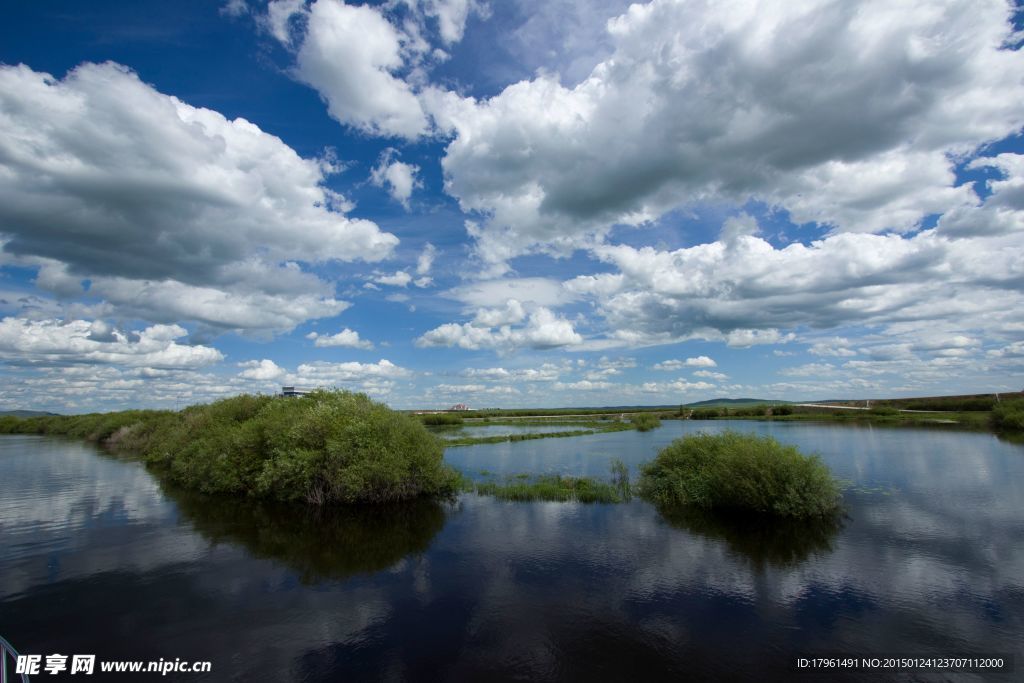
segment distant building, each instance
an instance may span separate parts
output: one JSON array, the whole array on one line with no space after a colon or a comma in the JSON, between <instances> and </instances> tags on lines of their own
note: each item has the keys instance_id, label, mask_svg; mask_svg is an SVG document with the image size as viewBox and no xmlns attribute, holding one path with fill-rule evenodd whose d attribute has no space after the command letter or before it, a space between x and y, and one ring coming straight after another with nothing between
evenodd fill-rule
<instances>
[{"instance_id":1,"label":"distant building","mask_svg":"<svg viewBox=\"0 0 1024 683\"><path fill-rule=\"evenodd\" d=\"M286 397L301 397L311 393L312 389L293 386L282 386L281 396Z\"/></svg>"},{"instance_id":2,"label":"distant building","mask_svg":"<svg viewBox=\"0 0 1024 683\"><path fill-rule=\"evenodd\" d=\"M461 403L457 403L450 408L449 411L468 411L472 410L467 404Z\"/></svg>"}]
</instances>

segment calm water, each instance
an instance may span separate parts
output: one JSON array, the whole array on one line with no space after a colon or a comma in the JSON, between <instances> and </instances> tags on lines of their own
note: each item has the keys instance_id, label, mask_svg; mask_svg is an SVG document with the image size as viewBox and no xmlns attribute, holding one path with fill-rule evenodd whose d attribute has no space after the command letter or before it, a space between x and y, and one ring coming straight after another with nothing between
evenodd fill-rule
<instances>
[{"instance_id":1,"label":"calm water","mask_svg":"<svg viewBox=\"0 0 1024 683\"><path fill-rule=\"evenodd\" d=\"M389 510L314 516L274 506L209 499L162 487L142 466L77 443L33 437L0 437L0 634L27 653L96 653L100 659L211 659L211 675L169 675L162 680L306 680L652 679L821 680L820 674L792 671L795 657L819 654L1017 654L1017 672L1000 676L890 676L897 680L1021 680L1024 627L1024 448L980 433L738 421L734 428L768 433L820 455L839 477L851 482L844 496L849 516L841 530L758 528L712 519L664 519L649 505L506 504L467 495L454 505L423 504ZM725 423L667 423L660 430L454 448L445 457L466 472L558 472L604 476L613 456L635 466L685 430L725 428Z\"/></svg>"}]
</instances>

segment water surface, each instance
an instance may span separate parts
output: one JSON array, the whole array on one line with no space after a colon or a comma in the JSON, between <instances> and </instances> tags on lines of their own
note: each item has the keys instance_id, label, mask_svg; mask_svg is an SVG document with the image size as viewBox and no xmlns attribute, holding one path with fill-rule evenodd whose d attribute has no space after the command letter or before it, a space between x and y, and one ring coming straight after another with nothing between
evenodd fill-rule
<instances>
[{"instance_id":1,"label":"water surface","mask_svg":"<svg viewBox=\"0 0 1024 683\"><path fill-rule=\"evenodd\" d=\"M96 653L102 658L212 660L210 676L182 675L178 680L307 680L649 679L820 680L791 668L795 657L819 654L945 654L1020 653L1024 620L1024 448L981 433L786 423L667 422L652 433L622 432L448 449L446 458L466 472L554 472L605 477L612 457L636 467L685 430L734 428L764 432L818 454L848 484L844 496L849 515L841 529L792 529L695 517L665 519L648 504L505 503L466 495L457 502L319 514L247 501L214 499L162 486L138 462L113 457L76 442L25 436L0 437L0 634L28 653ZM1014 674L981 676L931 676L935 680L1014 680Z\"/></svg>"}]
</instances>

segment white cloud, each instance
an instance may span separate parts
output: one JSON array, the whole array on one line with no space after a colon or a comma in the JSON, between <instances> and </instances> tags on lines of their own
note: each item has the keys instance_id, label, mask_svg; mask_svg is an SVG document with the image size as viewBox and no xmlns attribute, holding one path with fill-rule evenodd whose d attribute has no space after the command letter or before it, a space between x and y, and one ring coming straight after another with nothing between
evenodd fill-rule
<instances>
[{"instance_id":1,"label":"white cloud","mask_svg":"<svg viewBox=\"0 0 1024 683\"><path fill-rule=\"evenodd\" d=\"M388 148L381 154L377 166L372 169L370 179L375 186L385 188L393 199L398 202L408 211L410 198L415 188L422 188L422 183L417 176L420 170L418 166L396 160L397 152L394 148Z\"/></svg>"},{"instance_id":2,"label":"white cloud","mask_svg":"<svg viewBox=\"0 0 1024 683\"><path fill-rule=\"evenodd\" d=\"M553 389L557 391L595 391L611 389L613 387L618 386L613 383L605 381L595 381L584 379L578 381L569 383L557 382L553 383Z\"/></svg>"},{"instance_id":3,"label":"white cloud","mask_svg":"<svg viewBox=\"0 0 1024 683\"><path fill-rule=\"evenodd\" d=\"M399 240L370 221L345 217L349 203L322 184L335 166L325 161L300 158L291 148L244 119L228 120L215 111L194 107L151 88L125 67L110 63L80 65L61 80L25 67L0 66L0 225L5 235L4 250L41 269L38 284L64 296L82 291L81 280L92 280L90 294L130 308L125 313L151 320L196 320L215 326L244 329L288 329L311 316L330 315L348 305L333 298L333 287L305 270L302 265L332 261L379 260L389 255Z\"/></svg>"},{"instance_id":4,"label":"white cloud","mask_svg":"<svg viewBox=\"0 0 1024 683\"><path fill-rule=\"evenodd\" d=\"M849 348L851 344L849 340L841 337L832 337L834 338L814 343L808 350L809 354L820 356L843 357L851 357L858 354L855 350Z\"/></svg>"},{"instance_id":5,"label":"white cloud","mask_svg":"<svg viewBox=\"0 0 1024 683\"><path fill-rule=\"evenodd\" d=\"M728 375L723 373L705 370L702 370L692 373L697 377L708 379L712 379L716 380L721 381L728 379Z\"/></svg>"},{"instance_id":6,"label":"white cloud","mask_svg":"<svg viewBox=\"0 0 1024 683\"><path fill-rule=\"evenodd\" d=\"M260 360L252 360L239 363L238 366L245 369L238 374L240 378L262 381L269 381L277 379L283 376L286 371L271 360L267 359Z\"/></svg>"},{"instance_id":7,"label":"white cloud","mask_svg":"<svg viewBox=\"0 0 1024 683\"><path fill-rule=\"evenodd\" d=\"M715 385L710 383L701 381L697 382L691 382L682 379L672 382L647 382L642 385L642 390L646 393L656 393L660 394L679 393L698 391L706 391L715 388Z\"/></svg>"},{"instance_id":8,"label":"white cloud","mask_svg":"<svg viewBox=\"0 0 1024 683\"><path fill-rule=\"evenodd\" d=\"M755 345L785 343L795 339L795 333L782 334L776 329L771 328L767 329L736 329L731 331L726 334L726 344L731 347L746 348Z\"/></svg>"},{"instance_id":9,"label":"white cloud","mask_svg":"<svg viewBox=\"0 0 1024 683\"><path fill-rule=\"evenodd\" d=\"M413 279L411 275L404 271L396 271L395 273L387 275L377 275L372 280L376 283L391 286L402 287L406 287Z\"/></svg>"},{"instance_id":10,"label":"white cloud","mask_svg":"<svg viewBox=\"0 0 1024 683\"><path fill-rule=\"evenodd\" d=\"M220 13L230 17L239 17L248 13L250 9L247 4L246 0L228 0L221 6Z\"/></svg>"},{"instance_id":11,"label":"white cloud","mask_svg":"<svg viewBox=\"0 0 1024 683\"><path fill-rule=\"evenodd\" d=\"M447 46L461 41L464 33L466 23L471 13L487 16L489 12L485 3L474 0L420 0L419 5L427 16L433 17L438 22L438 31L442 40Z\"/></svg>"},{"instance_id":12,"label":"white cloud","mask_svg":"<svg viewBox=\"0 0 1024 683\"><path fill-rule=\"evenodd\" d=\"M994 332L1012 322L1005 312L1016 308L1024 281L1024 263L1019 259L1024 233L951 240L932 229L907 238L898 235L840 234L805 245L796 243L777 249L761 238L748 236L671 251L623 246L597 247L594 252L620 272L575 278L565 288L592 300L611 337L629 344L671 343L689 339L723 340L732 346L781 343L794 339L794 331L804 328L827 329L855 325L924 325L947 320L953 335L975 328Z\"/></svg>"},{"instance_id":13,"label":"white cloud","mask_svg":"<svg viewBox=\"0 0 1024 683\"><path fill-rule=\"evenodd\" d=\"M458 324L448 323L429 331L416 340L416 345L420 347L451 346L474 350L486 348L507 351L525 347L540 349L547 349L581 344L582 339L569 321L553 313L550 309L539 306L529 317L525 324L519 327L513 327L511 322L501 324L498 328L487 323L495 319L490 317L491 311L484 311L482 317L471 323Z\"/></svg>"},{"instance_id":14,"label":"white cloud","mask_svg":"<svg viewBox=\"0 0 1024 683\"><path fill-rule=\"evenodd\" d=\"M115 329L102 321L76 320L64 323L57 320L30 321L6 316L0 323L0 358L10 364L30 364L36 366L59 366L71 364L109 364L130 367L175 368L196 368L208 366L223 360L223 355L216 349L200 345L192 346L176 343L176 339L187 336L188 332L178 325L154 325L137 332L127 333Z\"/></svg>"},{"instance_id":15,"label":"white cloud","mask_svg":"<svg viewBox=\"0 0 1024 683\"><path fill-rule=\"evenodd\" d=\"M556 306L569 302L574 298L574 294L565 288L555 279L538 277L484 280L471 283L447 291L443 295L472 306L482 307L502 305L512 299L525 304L535 304L541 306Z\"/></svg>"},{"instance_id":16,"label":"white cloud","mask_svg":"<svg viewBox=\"0 0 1024 683\"><path fill-rule=\"evenodd\" d=\"M376 8L365 5L348 5L336 0L318 0L308 9L287 7L304 13L306 31L299 39L295 71L297 78L318 91L327 104L330 115L338 121L374 135L414 138L428 132L428 120L411 86L396 74L406 68L403 44L410 38L393 26ZM288 45L293 41L291 33L274 33Z\"/></svg>"},{"instance_id":17,"label":"white cloud","mask_svg":"<svg viewBox=\"0 0 1024 683\"><path fill-rule=\"evenodd\" d=\"M984 201L978 200L971 204L957 207L941 216L938 225L940 232L953 236L998 235L1024 231L1024 154L1003 153L993 157L983 157L975 159L967 166L971 169L993 168L1002 173L1003 178L986 181L987 188L991 193Z\"/></svg>"},{"instance_id":18,"label":"white cloud","mask_svg":"<svg viewBox=\"0 0 1024 683\"><path fill-rule=\"evenodd\" d=\"M288 375L288 381L296 385L321 387L344 386L382 380L393 380L407 377L411 375L410 371L387 360L383 359L375 363L344 362L340 363L321 361L300 364L295 372Z\"/></svg>"},{"instance_id":19,"label":"white cloud","mask_svg":"<svg viewBox=\"0 0 1024 683\"><path fill-rule=\"evenodd\" d=\"M416 273L421 276L429 274L433 265L437 252L436 248L431 243L427 243L417 260Z\"/></svg>"},{"instance_id":20,"label":"white cloud","mask_svg":"<svg viewBox=\"0 0 1024 683\"><path fill-rule=\"evenodd\" d=\"M362 349L372 349L373 345L370 341L361 339L358 332L346 328L341 331L333 335L321 335L315 332L308 333L305 338L313 340L316 347L344 347Z\"/></svg>"},{"instance_id":21,"label":"white cloud","mask_svg":"<svg viewBox=\"0 0 1024 683\"><path fill-rule=\"evenodd\" d=\"M581 82L565 87L549 72L512 85L490 99L479 101L428 88L421 98L440 125L454 134L443 161L448 190L466 211L481 212L486 220L470 226L480 256L494 264L531 251L564 253L605 237L613 224L639 225L684 204L721 199L742 203L751 197L787 208L796 222L817 221L843 231L910 230L925 217L974 202L970 187L954 187L953 159L1020 129L1024 52L1001 49L1010 30L1008 4L973 0L919 1L895 6L883 0L859 3L762 1L737 4L653 0L607 22L614 51Z\"/></svg>"},{"instance_id":22,"label":"white cloud","mask_svg":"<svg viewBox=\"0 0 1024 683\"><path fill-rule=\"evenodd\" d=\"M696 357L691 357L684 360L674 359L665 360L654 365L652 369L667 371L675 371L687 367L716 367L717 363L709 357L704 355Z\"/></svg>"}]
</instances>

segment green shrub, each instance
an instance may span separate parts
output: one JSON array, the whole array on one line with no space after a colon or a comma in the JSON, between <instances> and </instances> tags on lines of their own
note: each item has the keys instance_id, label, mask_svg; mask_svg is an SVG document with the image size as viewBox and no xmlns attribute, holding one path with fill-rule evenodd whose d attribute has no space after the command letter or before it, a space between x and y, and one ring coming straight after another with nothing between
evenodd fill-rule
<instances>
[{"instance_id":1,"label":"green shrub","mask_svg":"<svg viewBox=\"0 0 1024 683\"><path fill-rule=\"evenodd\" d=\"M284 501L302 501L317 504L387 502L453 494L458 488L458 473L443 463L443 444L416 419L370 400L367 396L344 391L318 391L298 400L244 394L205 405L191 406L178 413L167 411L126 411L115 413L35 418L0 423L0 427L26 433L65 435L102 443L113 450L141 454L173 483L206 493L234 493Z\"/></svg>"},{"instance_id":2,"label":"green shrub","mask_svg":"<svg viewBox=\"0 0 1024 683\"><path fill-rule=\"evenodd\" d=\"M992 411L991 418L992 425L997 429L1004 430L1024 430L1024 400L1014 400L1010 401L1004 401L996 404Z\"/></svg>"},{"instance_id":3,"label":"green shrub","mask_svg":"<svg viewBox=\"0 0 1024 683\"><path fill-rule=\"evenodd\" d=\"M657 415L650 413L637 413L630 416L629 420L636 430L642 432L649 431L661 426L661 421Z\"/></svg>"},{"instance_id":4,"label":"green shrub","mask_svg":"<svg viewBox=\"0 0 1024 683\"><path fill-rule=\"evenodd\" d=\"M712 419L720 417L721 415L720 411L716 409L697 409L692 412L690 417L691 419L700 420Z\"/></svg>"},{"instance_id":5,"label":"green shrub","mask_svg":"<svg viewBox=\"0 0 1024 683\"><path fill-rule=\"evenodd\" d=\"M770 437L727 431L717 435L697 434L678 439L661 451L653 462L642 467L639 491L644 498L660 506L691 506L708 510L729 510L795 518L819 516L833 513L839 508L840 496L838 485L827 468L817 457L802 455L794 446L785 446Z\"/></svg>"},{"instance_id":6,"label":"green shrub","mask_svg":"<svg viewBox=\"0 0 1024 683\"><path fill-rule=\"evenodd\" d=\"M772 408L772 415L785 416L792 415L794 411L791 406L782 405L780 406L776 406Z\"/></svg>"}]
</instances>

